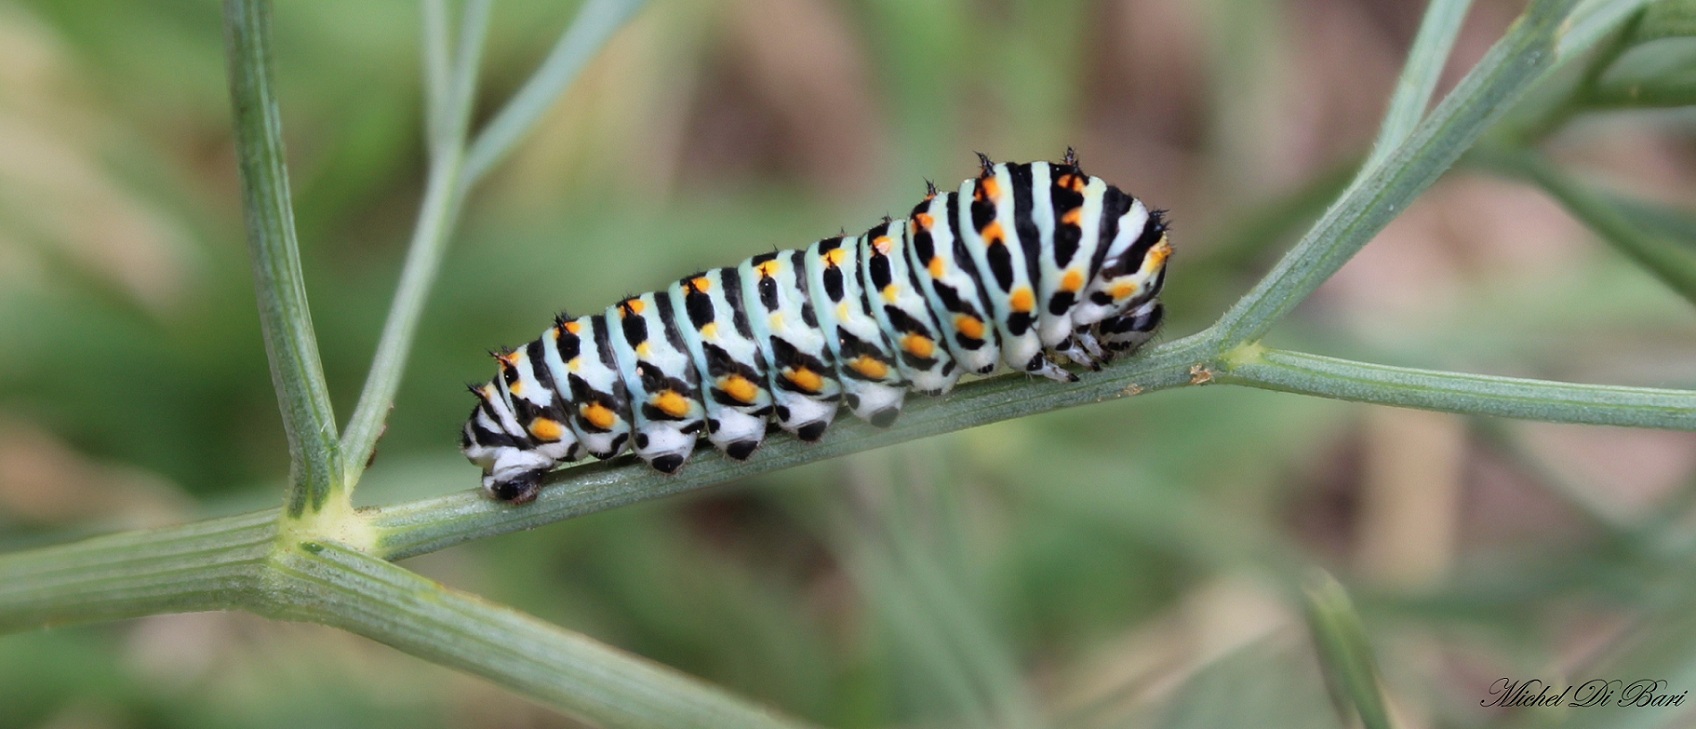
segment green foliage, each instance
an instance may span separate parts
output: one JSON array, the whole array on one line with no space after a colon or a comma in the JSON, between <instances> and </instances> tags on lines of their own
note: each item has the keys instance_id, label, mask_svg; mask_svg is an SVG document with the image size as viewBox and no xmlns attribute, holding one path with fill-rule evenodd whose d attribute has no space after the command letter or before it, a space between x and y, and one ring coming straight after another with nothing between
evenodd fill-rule
<instances>
[{"instance_id":1,"label":"green foliage","mask_svg":"<svg viewBox=\"0 0 1696 729\"><path fill-rule=\"evenodd\" d=\"M467 207L472 191L542 123L610 37L636 14L641 0L587 0L548 52L537 51L534 10L466 0L455 22L445 0L423 2L422 132L404 131L409 93L358 79L343 42L369 67L400 65L416 42L386 16L360 24L357 6L315 9L325 28L345 20L362 31L342 40L281 17L273 52L268 2L228 0L226 52L253 279L290 468L284 507L134 531L0 554L0 631L194 611L233 610L339 627L606 726L802 726L761 703L834 726L964 722L973 726L1213 726L1259 718L1311 727L1317 674L1368 728L1391 725L1382 691L1402 677L1376 673L1357 608L1331 579L1305 593L1313 645L1253 639L1201 666L1164 706L1125 712L1115 702L1140 688L1103 679L1096 693L1036 690L1024 664L1044 650L1078 664L1127 611L1150 622L1194 576L1255 572L1292 591L1314 558L1255 513L1235 513L1221 504L1268 502L1280 474L1301 468L1344 423L1335 399L1544 421L1696 431L1696 392L1471 374L1314 355L1260 342L1457 161L1531 182L1679 295L1696 301L1696 224L1684 213L1579 182L1543 156L1540 145L1584 114L1689 104L1690 3L1536 1L1454 88L1426 113L1470 2L1432 0L1370 153L1349 184L1333 173L1220 229L1225 242L1187 268L1227 281L1285 232L1317 217L1292 250L1228 309L1196 292L1218 284L1188 279L1170 286L1186 313L1227 310L1200 329L1068 386L1006 377L967 384L945 399L914 403L891 431L845 421L817 446L777 438L746 464L703 452L676 478L623 461L560 470L535 504L515 509L468 491L430 495L444 479L441 427L462 413L449 382L471 366L465 342L520 337L533 322L493 314L555 307L561 278L574 305L603 301L654 274L624 247L648 238L676 241L679 259L711 264L757 220L804 239L820 214L785 197L731 194L718 209L682 201L675 216L610 201L605 160L538 226L570 228L575 249ZM258 363L209 358L252 336L252 316L214 305L177 324L127 300L21 291L0 306L42 311L28 322L0 322L0 336L19 345L0 363L66 395L35 410L116 408L81 434L120 460L191 465L181 481L204 491L275 472L217 459L276 440L252 423ZM905 147L939 155L963 113L932 90L988 82L1005 95L1024 145L1054 147L1082 90L1062 86L1084 63L1063 51L1091 25L1082 3L1009 5L1026 34L991 28L960 3L873 2L857 10L874 35ZM1455 584L1439 596L1362 595L1360 611L1507 624L1526 604L1591 588L1583 576L1632 575L1601 586L1612 598L1643 605L1641 631L1614 645L1618 671L1649 665L1673 678L1694 676L1687 586L1689 546L1672 520L1639 523L1593 513L1607 541L1582 569L1535 562L1499 584ZM330 402L348 398L389 284L343 273L358 256L330 245L370 226L389 238L398 224L352 214L383 202L386 180L409 177L408 144L428 152L420 203L373 359L339 441ZM125 6L116 19L43 9L89 47L110 48L120 23L160 26L140 38L186 36L183 49L111 72L116 88L147 88L181 69L203 74L215 46L175 23ZM819 561L842 565L869 617L851 651L820 625L802 585ZM455 579L513 596L533 617L420 576L392 562L499 535L479 544L484 565ZM737 571L684 537L700 518L745 519L772 530L731 547L760 569ZM87 635L74 634L44 675L86 674L144 712L163 711L121 672L77 670ZM698 517L634 504L739 479L761 482L716 504L729 515ZM1619 321L1668 302L1571 295L1523 305L1526 316L1570 320L1574 298ZM289 133L324 146L294 159L301 213L294 213L281 140L294 88L322 108ZM120 341L134 356L122 370L165 391L156 401L104 384L117 373L85 347L91 337ZM1506 309L1461 320L1497 350L1525 332ZM913 455L913 445L830 465L801 465L1014 419ZM16 659L0 656L0 678L53 651L15 636ZM1008 53L983 69L960 61L997 31ZM92 362L87 390L55 377L53 358ZM779 473L844 482L831 492L773 488ZM199 262L220 283L243 263L211 246ZM1221 110L1216 133L1239 145L1247 106ZM480 93L485 70L535 65L533 74ZM8 701L28 724L47 720L45 694ZM682 48L715 30L682 20L665 41ZM302 695L333 697L328 667L311 667ZM396 464L365 471L388 425ZM449 248L461 226L489 241L473 253ZM553 624L575 624L649 657L642 659ZM1227 22L1224 38L1263 33L1246 15ZM485 38L527 38L536 60ZM441 320L441 336L419 336L426 313ZM516 533L570 517L576 528ZM371 711L352 690L344 717ZM1667 715L1641 712L1621 717L1651 725ZM1563 354L1566 340L1523 345ZM1072 409L1126 398L1135 406ZM278 706L308 704L281 690ZM1246 67L1230 88L1253 87ZM902 168L935 169L908 155ZM1281 398L1262 389L1326 398Z\"/></svg>"}]
</instances>

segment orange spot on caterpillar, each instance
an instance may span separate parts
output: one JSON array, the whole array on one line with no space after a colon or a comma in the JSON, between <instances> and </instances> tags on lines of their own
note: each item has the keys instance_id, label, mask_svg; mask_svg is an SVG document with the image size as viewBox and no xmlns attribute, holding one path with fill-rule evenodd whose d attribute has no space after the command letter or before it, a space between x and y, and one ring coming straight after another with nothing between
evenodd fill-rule
<instances>
[{"instance_id":1,"label":"orange spot on caterpillar","mask_svg":"<svg viewBox=\"0 0 1696 729\"><path fill-rule=\"evenodd\" d=\"M839 247L826 252L823 257L826 263L833 267L841 265L848 252L846 248Z\"/></svg>"},{"instance_id":2,"label":"orange spot on caterpillar","mask_svg":"<svg viewBox=\"0 0 1696 729\"><path fill-rule=\"evenodd\" d=\"M673 390L668 389L652 396L650 403L670 417L681 418L690 413L691 405L690 399Z\"/></svg>"},{"instance_id":3,"label":"orange spot on caterpillar","mask_svg":"<svg viewBox=\"0 0 1696 729\"><path fill-rule=\"evenodd\" d=\"M867 355L860 355L850 363L850 367L858 373L867 378L880 380L888 376L889 368L885 363Z\"/></svg>"},{"instance_id":4,"label":"orange spot on caterpillar","mask_svg":"<svg viewBox=\"0 0 1696 729\"><path fill-rule=\"evenodd\" d=\"M1141 288L1140 283L1133 281L1129 281L1116 284L1112 288L1110 293L1115 300L1126 299L1136 294Z\"/></svg>"},{"instance_id":5,"label":"orange spot on caterpillar","mask_svg":"<svg viewBox=\"0 0 1696 729\"><path fill-rule=\"evenodd\" d=\"M1081 290L1084 284L1084 277L1080 271L1074 269L1067 271L1064 275L1060 285L1061 290L1075 293Z\"/></svg>"},{"instance_id":6,"label":"orange spot on caterpillar","mask_svg":"<svg viewBox=\"0 0 1696 729\"><path fill-rule=\"evenodd\" d=\"M745 405L754 403L759 393L759 387L748 379L740 375L733 374L718 378L718 389L730 397Z\"/></svg>"},{"instance_id":7,"label":"orange spot on caterpillar","mask_svg":"<svg viewBox=\"0 0 1696 729\"><path fill-rule=\"evenodd\" d=\"M999 221L991 221L980 233L981 237L986 245L998 245L1004 243L1004 234L1002 226Z\"/></svg>"},{"instance_id":8,"label":"orange spot on caterpillar","mask_svg":"<svg viewBox=\"0 0 1696 729\"><path fill-rule=\"evenodd\" d=\"M699 331L704 340L716 341L718 337L716 322L708 322L700 327Z\"/></svg>"},{"instance_id":9,"label":"orange spot on caterpillar","mask_svg":"<svg viewBox=\"0 0 1696 729\"><path fill-rule=\"evenodd\" d=\"M1026 287L1020 287L1011 293L1009 300L1009 305L1012 311L1019 312L1029 312L1033 310L1035 305L1035 300L1034 295L1030 288Z\"/></svg>"},{"instance_id":10,"label":"orange spot on caterpillar","mask_svg":"<svg viewBox=\"0 0 1696 729\"><path fill-rule=\"evenodd\" d=\"M930 214L924 213L918 213L913 216L913 221L918 230L928 230L934 226L934 218Z\"/></svg>"},{"instance_id":11,"label":"orange spot on caterpillar","mask_svg":"<svg viewBox=\"0 0 1696 729\"><path fill-rule=\"evenodd\" d=\"M694 278L690 282L691 288L697 292L708 292L711 288L711 280L707 277L702 276Z\"/></svg>"},{"instance_id":12,"label":"orange spot on caterpillar","mask_svg":"<svg viewBox=\"0 0 1696 729\"><path fill-rule=\"evenodd\" d=\"M892 239L888 236L879 236L873 240L873 247L879 254L888 255L892 249L893 245Z\"/></svg>"},{"instance_id":13,"label":"orange spot on caterpillar","mask_svg":"<svg viewBox=\"0 0 1696 729\"><path fill-rule=\"evenodd\" d=\"M810 394L818 393L823 387L823 378L817 373L806 367L793 370L787 370L783 373L785 378L798 388Z\"/></svg>"},{"instance_id":14,"label":"orange spot on caterpillar","mask_svg":"<svg viewBox=\"0 0 1696 729\"><path fill-rule=\"evenodd\" d=\"M902 338L902 348L917 357L928 358L934 354L935 344L931 339L922 335L909 333Z\"/></svg>"},{"instance_id":15,"label":"orange spot on caterpillar","mask_svg":"<svg viewBox=\"0 0 1696 729\"><path fill-rule=\"evenodd\" d=\"M1061 224L1077 227L1081 227L1082 211L1082 206L1072 208L1062 215L1061 220Z\"/></svg>"},{"instance_id":16,"label":"orange spot on caterpillar","mask_svg":"<svg viewBox=\"0 0 1696 729\"><path fill-rule=\"evenodd\" d=\"M943 278L945 274L945 261L939 256L933 256L928 263L928 271L931 277L937 279Z\"/></svg>"},{"instance_id":17,"label":"orange spot on caterpillar","mask_svg":"<svg viewBox=\"0 0 1696 729\"><path fill-rule=\"evenodd\" d=\"M993 177L987 177L980 180L979 181L976 191L976 200L993 201L1000 196L1000 190L997 178Z\"/></svg>"},{"instance_id":18,"label":"orange spot on caterpillar","mask_svg":"<svg viewBox=\"0 0 1696 729\"><path fill-rule=\"evenodd\" d=\"M889 303L894 303L899 299L900 289L898 285L892 283L882 289L881 294L882 298Z\"/></svg>"},{"instance_id":19,"label":"orange spot on caterpillar","mask_svg":"<svg viewBox=\"0 0 1696 729\"><path fill-rule=\"evenodd\" d=\"M561 439L564 433L564 428L559 422L545 417L536 417L529 425L528 429L532 436L543 441L553 442Z\"/></svg>"},{"instance_id":20,"label":"orange spot on caterpillar","mask_svg":"<svg viewBox=\"0 0 1696 729\"><path fill-rule=\"evenodd\" d=\"M982 340L985 332L984 322L979 318L964 314L960 314L955 317L954 324L956 331L969 338Z\"/></svg>"},{"instance_id":21,"label":"orange spot on caterpillar","mask_svg":"<svg viewBox=\"0 0 1696 729\"><path fill-rule=\"evenodd\" d=\"M575 335L579 334L582 328L580 322L574 320L564 324L564 330L569 333Z\"/></svg>"},{"instance_id":22,"label":"orange spot on caterpillar","mask_svg":"<svg viewBox=\"0 0 1696 729\"><path fill-rule=\"evenodd\" d=\"M614 411L599 403L589 403L581 406L580 410L585 420L594 427L601 430L610 430L617 423L617 415Z\"/></svg>"}]
</instances>

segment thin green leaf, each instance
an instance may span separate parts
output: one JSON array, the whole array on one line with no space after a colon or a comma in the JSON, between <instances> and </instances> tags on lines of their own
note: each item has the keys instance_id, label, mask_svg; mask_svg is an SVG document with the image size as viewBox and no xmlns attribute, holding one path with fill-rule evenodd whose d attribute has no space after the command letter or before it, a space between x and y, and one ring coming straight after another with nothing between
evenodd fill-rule
<instances>
[{"instance_id":1,"label":"thin green leaf","mask_svg":"<svg viewBox=\"0 0 1696 729\"><path fill-rule=\"evenodd\" d=\"M1660 0L1650 3L1644 12L1644 17L1634 30L1633 42L1640 43L1667 38L1696 36L1696 0Z\"/></svg>"},{"instance_id":2,"label":"thin green leaf","mask_svg":"<svg viewBox=\"0 0 1696 729\"><path fill-rule=\"evenodd\" d=\"M345 482L356 484L373 455L401 380L427 297L435 281L451 233L464 202L465 188L460 178L464 146L491 0L469 0L465 6L454 64L445 81L440 104L430 104L427 125L432 133L429 170L425 194L396 292L368 376L341 444L347 456Z\"/></svg>"},{"instance_id":3,"label":"thin green leaf","mask_svg":"<svg viewBox=\"0 0 1696 729\"><path fill-rule=\"evenodd\" d=\"M428 294L436 279L447 244L470 189L504 149L490 147L495 125L515 125L507 142L514 142L571 82L588 58L592 57L632 13L639 0L591 0L561 38L550 57L482 135L469 153L465 142L480 55L487 24L489 0L469 0L462 23L460 45L442 109L445 118L431 121L431 129L443 128L444 140L432 146L432 159L426 190L395 296L365 384L343 440L347 483L356 483L373 454L402 379ZM479 170L471 174L468 159L470 154L482 154Z\"/></svg>"},{"instance_id":4,"label":"thin green leaf","mask_svg":"<svg viewBox=\"0 0 1696 729\"><path fill-rule=\"evenodd\" d=\"M281 124L270 72L270 3L265 0L227 0L224 6L226 51L244 210L263 335L289 446L291 470L287 513L296 518L309 509L316 513L342 486L335 420L322 370L302 276L283 148Z\"/></svg>"},{"instance_id":5,"label":"thin green leaf","mask_svg":"<svg viewBox=\"0 0 1696 729\"><path fill-rule=\"evenodd\" d=\"M1687 248L1696 252L1696 217L1687 211L1602 191L1596 193L1637 224Z\"/></svg>"},{"instance_id":6,"label":"thin green leaf","mask_svg":"<svg viewBox=\"0 0 1696 729\"><path fill-rule=\"evenodd\" d=\"M1560 41L1556 48L1557 53L1564 58L1584 52L1609 34L1622 27L1640 11L1652 4L1652 0L1584 0L1572 12L1561 33ZM1602 67L1616 55L1617 51L1609 50L1601 55Z\"/></svg>"},{"instance_id":7,"label":"thin green leaf","mask_svg":"<svg viewBox=\"0 0 1696 729\"><path fill-rule=\"evenodd\" d=\"M1696 304L1696 250L1638 224L1628 213L1611 203L1608 198L1563 173L1534 152L1492 149L1480 151L1478 158L1486 165L1536 184L1594 232L1647 270L1680 295Z\"/></svg>"},{"instance_id":8,"label":"thin green leaf","mask_svg":"<svg viewBox=\"0 0 1696 729\"><path fill-rule=\"evenodd\" d=\"M1666 108L1685 106L1696 103L1696 38L1678 37L1633 46L1626 50L1601 74L1597 75L1583 100L1589 107L1605 109ZM1648 13L1633 26L1640 29L1648 22Z\"/></svg>"},{"instance_id":9,"label":"thin green leaf","mask_svg":"<svg viewBox=\"0 0 1696 729\"><path fill-rule=\"evenodd\" d=\"M448 60L452 54L446 17L446 0L425 0L421 3L422 37L421 47L424 82L426 130L429 149L432 153L446 144L448 109L451 73Z\"/></svg>"},{"instance_id":10,"label":"thin green leaf","mask_svg":"<svg viewBox=\"0 0 1696 729\"><path fill-rule=\"evenodd\" d=\"M1412 134L1327 211L1303 239L1259 283L1221 318L1213 330L1228 343L1254 342L1326 280L1458 159L1519 95L1554 67L1559 57L1554 50L1569 12L1577 0L1541 0L1534 2L1508 32Z\"/></svg>"},{"instance_id":11,"label":"thin green leaf","mask_svg":"<svg viewBox=\"0 0 1696 729\"><path fill-rule=\"evenodd\" d=\"M571 25L536 72L473 141L466 155L464 178L467 186L475 183L511 151L528 133L612 35L626 23L643 5L645 0L587 0Z\"/></svg>"},{"instance_id":12,"label":"thin green leaf","mask_svg":"<svg viewBox=\"0 0 1696 729\"><path fill-rule=\"evenodd\" d=\"M1350 714L1357 715L1366 729L1389 729L1391 725L1381 691L1379 673L1372 649L1360 620L1344 588L1330 575L1320 571L1304 587L1305 613L1326 678L1345 725L1352 724Z\"/></svg>"},{"instance_id":13,"label":"thin green leaf","mask_svg":"<svg viewBox=\"0 0 1696 729\"><path fill-rule=\"evenodd\" d=\"M1361 169L1370 171L1411 134L1425 114L1472 0L1430 0L1393 94L1371 153Z\"/></svg>"}]
</instances>

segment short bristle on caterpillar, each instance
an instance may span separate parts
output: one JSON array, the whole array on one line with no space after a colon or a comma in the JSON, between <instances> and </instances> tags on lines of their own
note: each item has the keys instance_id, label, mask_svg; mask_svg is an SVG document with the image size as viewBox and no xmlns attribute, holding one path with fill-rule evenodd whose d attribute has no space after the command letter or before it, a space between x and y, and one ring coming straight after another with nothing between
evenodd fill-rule
<instances>
[{"instance_id":1,"label":"short bristle on caterpillar","mask_svg":"<svg viewBox=\"0 0 1696 729\"><path fill-rule=\"evenodd\" d=\"M883 428L894 423L909 390L934 395L949 392L963 373L988 374L1003 367L1064 382L1078 379L1060 361L1094 369L1147 343L1162 321L1161 291L1171 247L1163 211L1150 210L1142 202L1080 169L1070 148L1060 163L997 164L980 152L980 173L949 193L926 181L927 195L904 219L887 218L861 236L837 235L798 249L761 253L732 266L687 275L664 289L626 297L600 313L572 318L561 312L541 337L520 348L494 351L500 370L492 380L469 386L478 401L461 433L462 451L484 471L482 486L491 497L522 504L536 498L545 473L586 453L604 460L628 450L660 471L674 473L685 464L701 437L734 459L748 459L763 441L770 422L804 440L818 440L841 408Z\"/></svg>"}]
</instances>

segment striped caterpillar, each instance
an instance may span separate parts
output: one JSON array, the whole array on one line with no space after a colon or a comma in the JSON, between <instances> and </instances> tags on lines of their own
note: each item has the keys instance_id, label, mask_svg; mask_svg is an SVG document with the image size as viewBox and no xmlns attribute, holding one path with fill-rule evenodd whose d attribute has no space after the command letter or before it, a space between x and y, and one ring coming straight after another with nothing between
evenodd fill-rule
<instances>
[{"instance_id":1,"label":"striped caterpillar","mask_svg":"<svg viewBox=\"0 0 1696 729\"><path fill-rule=\"evenodd\" d=\"M462 452L483 469L482 487L494 498L523 504L536 498L542 474L583 454L607 460L629 447L640 458L666 474L679 470L702 436L733 459L747 459L763 440L770 422L806 441L819 440L841 405L878 427L893 424L908 389L934 395L948 392L963 373L989 374L1000 366L1061 381L1078 379L1055 362L1057 356L1093 368L1148 341L1164 313L1158 298L1171 248L1162 214L1081 169L1070 149L1062 163L997 164L980 154L981 174L944 194L933 187L906 219L887 219L863 235L826 238L801 249L759 254L733 266L686 276L662 290L629 297L598 314L575 318L562 315L535 342L496 354L500 373L489 382L469 386L479 400L462 430Z\"/></svg>"}]
</instances>

